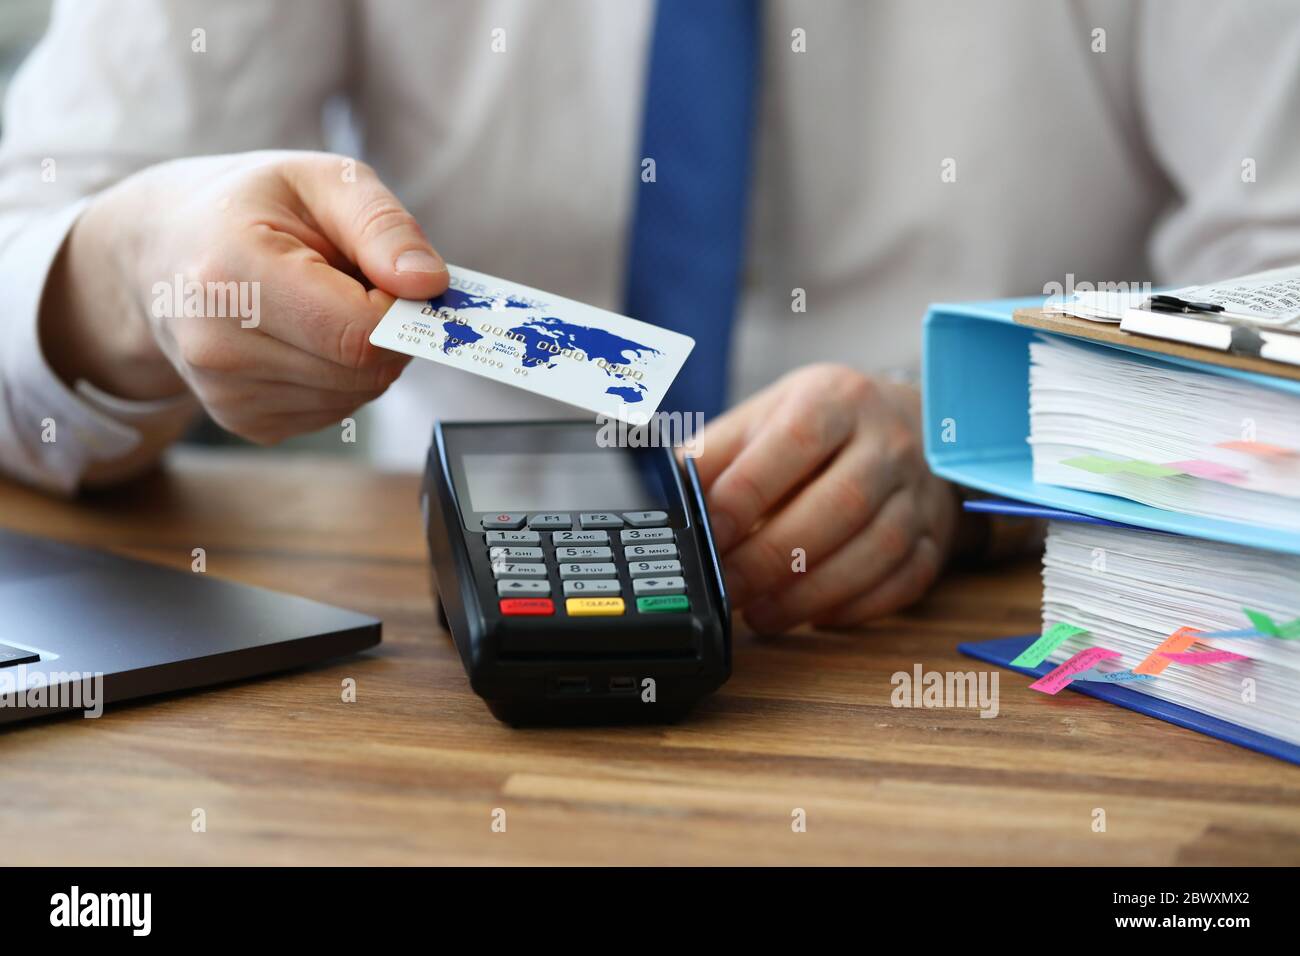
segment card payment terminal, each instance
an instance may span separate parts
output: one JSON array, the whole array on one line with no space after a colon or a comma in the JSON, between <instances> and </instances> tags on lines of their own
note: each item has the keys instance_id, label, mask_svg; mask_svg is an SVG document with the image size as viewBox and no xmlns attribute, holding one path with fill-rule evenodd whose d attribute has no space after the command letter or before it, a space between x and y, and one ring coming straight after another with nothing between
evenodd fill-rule
<instances>
[{"instance_id":1,"label":"card payment terminal","mask_svg":"<svg viewBox=\"0 0 1300 956\"><path fill-rule=\"evenodd\" d=\"M670 447L602 447L594 423L578 422L437 423L429 454L421 500L441 610L474 689L498 718L512 724L674 720L726 680L730 672L730 620L720 562L712 542L702 492L692 459L680 468Z\"/></svg>"}]
</instances>

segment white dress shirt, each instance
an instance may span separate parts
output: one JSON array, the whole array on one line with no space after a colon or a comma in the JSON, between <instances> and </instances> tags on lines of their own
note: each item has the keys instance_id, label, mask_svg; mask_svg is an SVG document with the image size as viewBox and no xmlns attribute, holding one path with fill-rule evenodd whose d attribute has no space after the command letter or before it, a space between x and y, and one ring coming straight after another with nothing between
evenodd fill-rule
<instances>
[{"instance_id":1,"label":"white dress shirt","mask_svg":"<svg viewBox=\"0 0 1300 956\"><path fill-rule=\"evenodd\" d=\"M829 359L872 371L916 367L923 310L929 301L1041 293L1048 282L1127 280L1188 284L1300 260L1300 6L1290 0L1229 4L1207 0L821 0L766 3L763 76L746 284L733 344L732 399L751 393L797 365ZM189 411L182 405L139 406L64 385L51 373L39 349L36 322L46 273L84 198L142 167L185 155L330 146L323 118L349 103L362 153L419 220L447 260L614 310L620 307L653 5L649 0L354 0L80 0L58 3L49 32L16 76L7 97L0 154L0 470L53 489L71 490L88 474L109 472ZM466 374L416 360L374 408L372 446L384 466L418 467L433 419L563 417L574 411ZM44 420L58 422L58 441L41 441ZM791 311L795 289L805 290L806 312Z\"/></svg>"}]
</instances>

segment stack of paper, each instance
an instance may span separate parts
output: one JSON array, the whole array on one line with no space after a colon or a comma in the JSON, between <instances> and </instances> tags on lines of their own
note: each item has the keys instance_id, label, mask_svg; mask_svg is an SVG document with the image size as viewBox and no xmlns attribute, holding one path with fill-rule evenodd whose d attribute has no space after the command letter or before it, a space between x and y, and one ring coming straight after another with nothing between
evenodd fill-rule
<instances>
[{"instance_id":1,"label":"stack of paper","mask_svg":"<svg viewBox=\"0 0 1300 956\"><path fill-rule=\"evenodd\" d=\"M1015 315L1027 305L1015 301L933 306L926 320L926 452L935 474L999 497L966 502L968 510L1037 516L1051 520L1044 565L1043 629L1032 638L1012 637L962 644L964 654L1036 675L1029 689L1052 696L1069 689L1300 764L1300 380L1182 355L1143 352L1135 336L1092 338L1086 323L1065 323L1047 332Z\"/></svg>"},{"instance_id":2,"label":"stack of paper","mask_svg":"<svg viewBox=\"0 0 1300 956\"><path fill-rule=\"evenodd\" d=\"M1281 554L1188 537L1094 524L1051 522L1043 568L1043 630L1064 622L1081 629L1050 654L1054 663L1065 660L1087 647L1102 647L1119 653L1101 666L1108 671L1155 672L1152 679L1125 683L1125 687L1300 745L1300 637L1253 636L1200 638L1183 642L1173 658L1166 658L1157 650L1184 627L1204 633L1253 631L1246 608L1280 622L1300 619L1300 555ZM1198 655L1223 650L1247 659L1200 664L1184 653Z\"/></svg>"},{"instance_id":3,"label":"stack of paper","mask_svg":"<svg viewBox=\"0 0 1300 956\"><path fill-rule=\"evenodd\" d=\"M1300 397L1229 375L1215 375L1144 356L1058 338L1041 337L1030 345L1030 442L1033 453L1033 477L1038 482L1121 496L1158 508L1197 516L1300 531Z\"/></svg>"}]
</instances>

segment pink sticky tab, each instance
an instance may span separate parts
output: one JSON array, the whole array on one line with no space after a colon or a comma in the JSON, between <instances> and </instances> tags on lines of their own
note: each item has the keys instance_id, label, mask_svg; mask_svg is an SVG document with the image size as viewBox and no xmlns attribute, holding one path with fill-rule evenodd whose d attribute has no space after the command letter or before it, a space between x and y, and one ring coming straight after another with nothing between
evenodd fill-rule
<instances>
[{"instance_id":1,"label":"pink sticky tab","mask_svg":"<svg viewBox=\"0 0 1300 956\"><path fill-rule=\"evenodd\" d=\"M1192 665L1205 665L1237 661L1250 660L1247 656L1224 650L1196 652L1162 652L1160 656L1178 663Z\"/></svg>"},{"instance_id":2,"label":"pink sticky tab","mask_svg":"<svg viewBox=\"0 0 1300 956\"><path fill-rule=\"evenodd\" d=\"M1100 661L1120 657L1119 652L1099 647L1091 647L1080 651L1032 684L1030 688L1053 696L1067 686L1078 675L1088 670Z\"/></svg>"},{"instance_id":3,"label":"pink sticky tab","mask_svg":"<svg viewBox=\"0 0 1300 956\"><path fill-rule=\"evenodd\" d=\"M1298 454L1295 450L1262 442L1246 441L1237 440L1220 443L1217 447L1249 454L1260 457L1271 458L1291 456Z\"/></svg>"},{"instance_id":4,"label":"pink sticky tab","mask_svg":"<svg viewBox=\"0 0 1300 956\"><path fill-rule=\"evenodd\" d=\"M1227 483L1238 483L1246 479L1246 474L1240 470L1232 467L1205 460L1195 459L1168 463L1169 467L1178 469L1186 474L1209 480Z\"/></svg>"}]
</instances>

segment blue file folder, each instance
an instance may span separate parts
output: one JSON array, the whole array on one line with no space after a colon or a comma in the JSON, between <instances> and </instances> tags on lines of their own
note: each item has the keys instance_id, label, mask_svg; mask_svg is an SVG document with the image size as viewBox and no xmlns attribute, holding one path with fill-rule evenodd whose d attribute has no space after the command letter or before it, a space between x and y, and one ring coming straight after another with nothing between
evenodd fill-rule
<instances>
[{"instance_id":1,"label":"blue file folder","mask_svg":"<svg viewBox=\"0 0 1300 956\"><path fill-rule=\"evenodd\" d=\"M1070 683L1067 688L1110 703L1253 750L1300 765L1300 746L1240 726L1179 705L1173 704L1123 686L1097 681L1076 681ZM1033 642L1039 635L1030 635L959 644L958 649L962 654L1036 678L1049 672L1057 665L1046 662L1035 668L1012 666L1011 661Z\"/></svg>"},{"instance_id":2,"label":"blue file folder","mask_svg":"<svg viewBox=\"0 0 1300 956\"><path fill-rule=\"evenodd\" d=\"M1039 297L963 304L932 305L924 321L924 437L927 459L935 473L954 482L1015 501L967 503L970 509L1121 525L1190 536L1300 555L1300 533L1174 513L1115 496L1034 483L1029 435L1029 345L1034 337L1058 334L1013 323L1013 310L1042 305ZM1092 681L1074 681L1069 689L1300 765L1300 747L1122 686ZM1113 348L1154 363L1167 363L1249 381L1300 396L1300 381L1273 377L1163 354L1157 356L1137 348L1075 339L1091 349ZM1010 662L1038 636L1034 635L959 644L959 652L1037 678L1056 666L1047 662L1036 668L1011 667Z\"/></svg>"},{"instance_id":3,"label":"blue file folder","mask_svg":"<svg viewBox=\"0 0 1300 956\"><path fill-rule=\"evenodd\" d=\"M931 306L924 324L924 438L927 458L934 473L957 483L997 495L1139 527L1300 555L1300 534L1234 522L1183 515L1114 496L1034 483L1031 450L1026 440L1029 433L1029 344L1035 335L1054 336L1049 332L1014 324L1012 311L1042 304L1042 298ZM1273 377L1166 355L1154 356L1139 349L1073 339L1093 349L1117 349L1152 362L1173 364L1248 381L1300 396L1300 381Z\"/></svg>"}]
</instances>

